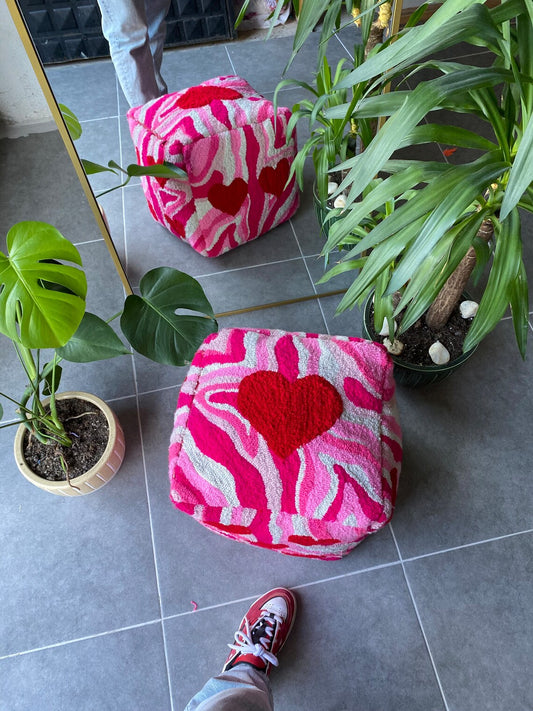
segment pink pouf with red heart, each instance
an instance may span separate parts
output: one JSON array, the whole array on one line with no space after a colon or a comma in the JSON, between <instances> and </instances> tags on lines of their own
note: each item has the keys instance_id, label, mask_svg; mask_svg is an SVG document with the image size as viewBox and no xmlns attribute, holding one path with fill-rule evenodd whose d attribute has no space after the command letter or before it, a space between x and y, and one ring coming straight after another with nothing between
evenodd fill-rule
<instances>
[{"instance_id":1,"label":"pink pouf with red heart","mask_svg":"<svg viewBox=\"0 0 533 711\"><path fill-rule=\"evenodd\" d=\"M175 506L213 531L241 541L293 555L329 559L340 558L389 521L393 513L402 456L401 432L394 399L393 363L382 345L356 338L255 329L225 329L207 338L196 353L178 399L169 453L171 498Z\"/></svg>"},{"instance_id":2,"label":"pink pouf with red heart","mask_svg":"<svg viewBox=\"0 0 533 711\"><path fill-rule=\"evenodd\" d=\"M200 85L158 98L128 112L129 127L136 148L138 163L145 166L167 162L186 170L188 180L143 177L142 182L150 211L156 220L204 256L215 257L258 237L291 217L298 207L299 193L294 178L287 184L290 168L296 152L296 143L293 137L287 144L286 129L291 114L288 108L279 107L275 116L273 104L260 95L244 80L236 76L213 78Z\"/></svg>"}]
</instances>

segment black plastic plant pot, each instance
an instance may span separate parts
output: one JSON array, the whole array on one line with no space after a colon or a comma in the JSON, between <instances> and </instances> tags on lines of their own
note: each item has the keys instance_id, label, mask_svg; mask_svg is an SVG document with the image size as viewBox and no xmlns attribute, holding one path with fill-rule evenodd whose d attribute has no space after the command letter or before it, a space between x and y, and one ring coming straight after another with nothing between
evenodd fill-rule
<instances>
[{"instance_id":1,"label":"black plastic plant pot","mask_svg":"<svg viewBox=\"0 0 533 711\"><path fill-rule=\"evenodd\" d=\"M412 364L404 360L399 356L393 355L392 359L394 363L394 377L397 384L407 387L414 388L432 384L444 380L457 370L473 355L477 348L477 345L457 358L443 365L422 365ZM369 340L373 340L370 329L371 321L372 317L371 312L373 301L373 292L367 299L364 305L363 316L363 337ZM468 294L463 293L464 299L469 299Z\"/></svg>"}]
</instances>

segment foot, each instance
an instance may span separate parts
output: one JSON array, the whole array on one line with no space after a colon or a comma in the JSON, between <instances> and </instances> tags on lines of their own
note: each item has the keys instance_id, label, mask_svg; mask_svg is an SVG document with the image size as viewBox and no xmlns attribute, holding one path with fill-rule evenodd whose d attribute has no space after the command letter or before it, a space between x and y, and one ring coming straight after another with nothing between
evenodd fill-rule
<instances>
[{"instance_id":1,"label":"foot","mask_svg":"<svg viewBox=\"0 0 533 711\"><path fill-rule=\"evenodd\" d=\"M234 644L229 644L231 651L222 670L227 671L239 664L244 663L250 664L259 670L269 674L272 665L278 666L277 655L283 646L292 628L296 610L296 601L292 592L283 588L276 588L266 593L254 602L242 620L236 633Z\"/></svg>"}]
</instances>

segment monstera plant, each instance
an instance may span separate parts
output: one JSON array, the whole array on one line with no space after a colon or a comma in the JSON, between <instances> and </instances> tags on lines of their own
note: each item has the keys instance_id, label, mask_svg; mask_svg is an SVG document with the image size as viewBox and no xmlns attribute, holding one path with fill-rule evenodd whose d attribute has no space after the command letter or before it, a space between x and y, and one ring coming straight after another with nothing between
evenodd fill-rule
<instances>
[{"instance_id":1,"label":"monstera plant","mask_svg":"<svg viewBox=\"0 0 533 711\"><path fill-rule=\"evenodd\" d=\"M31 437L50 450L71 447L74 439L58 414L56 399L62 371L61 361L86 362L106 359L131 353L109 323L119 316L122 333L135 351L159 363L181 366L188 363L205 337L217 329L212 308L199 283L188 275L168 267L161 267L148 272L140 282L140 294L127 295L122 311L107 321L86 310L87 281L78 249L54 227L46 223L26 221L15 224L7 234L7 254L0 253L0 332L13 343L15 356L26 376L27 384L19 399L7 393L0 394L16 406L18 421ZM59 449L59 461L64 469L65 458Z\"/></svg>"}]
</instances>

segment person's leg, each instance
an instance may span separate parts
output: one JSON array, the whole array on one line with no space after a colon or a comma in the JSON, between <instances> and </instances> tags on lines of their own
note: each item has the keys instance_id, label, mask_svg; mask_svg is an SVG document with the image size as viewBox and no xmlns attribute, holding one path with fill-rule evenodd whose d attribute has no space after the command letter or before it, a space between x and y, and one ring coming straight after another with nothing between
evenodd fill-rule
<instances>
[{"instance_id":1,"label":"person's leg","mask_svg":"<svg viewBox=\"0 0 533 711\"><path fill-rule=\"evenodd\" d=\"M187 705L185 711L224 711L227 707L228 711L237 711L234 705L238 703L238 711L273 711L273 702L270 681L267 675L248 664L242 664L209 680Z\"/></svg>"},{"instance_id":2,"label":"person's leg","mask_svg":"<svg viewBox=\"0 0 533 711\"><path fill-rule=\"evenodd\" d=\"M138 106L161 95L161 91L157 81L155 68L151 50L144 0L98 0L102 16L102 31L110 46L111 56L117 75L127 100L130 106Z\"/></svg>"},{"instance_id":3,"label":"person's leg","mask_svg":"<svg viewBox=\"0 0 533 711\"><path fill-rule=\"evenodd\" d=\"M296 601L292 592L283 588L277 588L270 591L255 601L241 621L239 628L235 634L234 643L229 645L231 651L220 675L209 680L187 705L185 711L273 711L273 700L268 676L272 667L278 665L277 655L283 646L292 628L296 610Z\"/></svg>"},{"instance_id":4,"label":"person's leg","mask_svg":"<svg viewBox=\"0 0 533 711\"><path fill-rule=\"evenodd\" d=\"M161 74L161 69L166 33L166 26L165 19L170 7L170 0L145 0L145 8L151 52L153 59L156 79L161 95L168 93L167 85Z\"/></svg>"}]
</instances>

